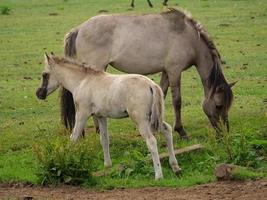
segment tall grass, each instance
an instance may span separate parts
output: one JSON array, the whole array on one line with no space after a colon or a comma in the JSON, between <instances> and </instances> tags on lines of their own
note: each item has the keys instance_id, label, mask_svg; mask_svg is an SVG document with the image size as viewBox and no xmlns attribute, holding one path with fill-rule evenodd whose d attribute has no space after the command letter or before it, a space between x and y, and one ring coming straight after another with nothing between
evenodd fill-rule
<instances>
[{"instance_id":1,"label":"tall grass","mask_svg":"<svg viewBox=\"0 0 267 200\"><path fill-rule=\"evenodd\" d=\"M56 136L53 140L44 141L42 145L36 145L32 147L36 155L39 162L39 169L37 175L42 185L56 185L61 183L75 185L79 185L83 184L90 185L95 185L96 183L92 175L92 171L94 167L93 162L95 156L93 151L91 147L85 141L75 144L70 142L68 138L60 136Z\"/></svg>"}]
</instances>

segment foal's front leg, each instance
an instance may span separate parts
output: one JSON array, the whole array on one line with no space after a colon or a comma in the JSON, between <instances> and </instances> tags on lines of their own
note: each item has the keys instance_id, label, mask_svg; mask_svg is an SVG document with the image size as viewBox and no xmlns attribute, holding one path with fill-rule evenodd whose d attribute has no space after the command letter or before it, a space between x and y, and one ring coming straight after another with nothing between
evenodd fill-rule
<instances>
[{"instance_id":1,"label":"foal's front leg","mask_svg":"<svg viewBox=\"0 0 267 200\"><path fill-rule=\"evenodd\" d=\"M71 141L76 142L82 133L84 129L84 127L87 121L90 114L89 113L79 109L77 109L75 117L75 124L74 128L70 137Z\"/></svg>"},{"instance_id":2,"label":"foal's front leg","mask_svg":"<svg viewBox=\"0 0 267 200\"><path fill-rule=\"evenodd\" d=\"M112 165L112 164L109 151L109 136L107 130L107 119L103 117L96 118L98 122L100 131L100 136L101 144L103 149L104 155L104 166L107 167L111 167Z\"/></svg>"}]
</instances>

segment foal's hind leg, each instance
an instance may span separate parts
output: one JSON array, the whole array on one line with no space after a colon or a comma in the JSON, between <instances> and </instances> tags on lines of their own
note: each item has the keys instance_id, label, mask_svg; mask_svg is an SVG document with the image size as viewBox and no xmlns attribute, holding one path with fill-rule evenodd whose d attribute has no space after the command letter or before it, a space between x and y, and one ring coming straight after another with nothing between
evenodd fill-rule
<instances>
[{"instance_id":1,"label":"foal's hind leg","mask_svg":"<svg viewBox=\"0 0 267 200\"><path fill-rule=\"evenodd\" d=\"M148 148L150 152L152 157L155 174L155 180L163 178L162 170L160 161L157 147L157 143L156 139L152 133L150 127L149 122L145 122L147 121L143 122L140 122L142 123L138 124L139 131L142 136L145 140Z\"/></svg>"},{"instance_id":2,"label":"foal's hind leg","mask_svg":"<svg viewBox=\"0 0 267 200\"><path fill-rule=\"evenodd\" d=\"M178 165L177 159L176 159L174 151L173 145L172 130L170 125L165 122L163 122L161 130L163 133L167 142L167 145L169 157L169 163L173 171L176 175L179 175L181 173L181 169Z\"/></svg>"}]
</instances>

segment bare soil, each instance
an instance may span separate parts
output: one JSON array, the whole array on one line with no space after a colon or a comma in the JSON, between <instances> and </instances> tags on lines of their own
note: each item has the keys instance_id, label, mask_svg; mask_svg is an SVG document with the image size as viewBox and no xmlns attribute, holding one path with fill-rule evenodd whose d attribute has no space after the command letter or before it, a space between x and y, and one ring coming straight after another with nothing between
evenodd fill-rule
<instances>
[{"instance_id":1,"label":"bare soil","mask_svg":"<svg viewBox=\"0 0 267 200\"><path fill-rule=\"evenodd\" d=\"M252 200L267 200L267 182L266 178L261 180L241 182L231 181L216 182L192 187L183 189L184 188L154 188L130 189L120 189L99 191L86 189L84 188L69 186L62 186L54 188L42 187L36 187L0 184L0 199L22 199L26 200L35 199L59 199L78 200L85 199L100 200L109 199L113 200L130 199L139 200L143 199L150 200L150 199L157 200L165 200L169 199L182 200L212 200L219 199Z\"/></svg>"}]
</instances>

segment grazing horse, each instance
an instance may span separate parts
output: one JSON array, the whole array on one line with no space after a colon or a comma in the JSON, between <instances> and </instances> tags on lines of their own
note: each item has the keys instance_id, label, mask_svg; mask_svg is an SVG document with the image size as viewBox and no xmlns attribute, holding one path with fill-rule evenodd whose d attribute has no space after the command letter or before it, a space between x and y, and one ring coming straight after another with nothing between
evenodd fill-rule
<instances>
[{"instance_id":1,"label":"grazing horse","mask_svg":"<svg viewBox=\"0 0 267 200\"><path fill-rule=\"evenodd\" d=\"M169 7L169 11L158 14L134 15L121 14L111 15L101 15L93 17L72 30L66 34L64 48L65 56L77 59L90 65L95 67L99 70L106 70L107 66L110 65L123 72L147 75L162 72L160 84L165 97L169 86L171 88L172 98L172 102L175 112L175 119L174 130L178 132L183 139L188 137L183 127L181 119L181 96L180 89L181 73L193 65L195 66L203 84L205 98L203 102L203 109L217 133L220 134L220 129L219 122L223 121L229 129L228 114L233 98L233 94L231 88L234 84L228 84L221 69L221 62L220 55L215 45L201 25L193 19L181 11ZM75 116L73 111L74 107L72 95L64 88L61 95L62 105L62 119L66 127L73 127Z\"/></svg>"},{"instance_id":2,"label":"grazing horse","mask_svg":"<svg viewBox=\"0 0 267 200\"><path fill-rule=\"evenodd\" d=\"M148 5L151 7L153 7L153 5L150 0L147 0ZM133 8L136 6L134 4L135 0L132 0L131 3L131 7ZM164 6L168 6L167 5L168 0L164 0L163 3Z\"/></svg>"},{"instance_id":3,"label":"grazing horse","mask_svg":"<svg viewBox=\"0 0 267 200\"><path fill-rule=\"evenodd\" d=\"M130 117L137 126L141 135L145 140L152 157L155 173L155 179L163 178L162 171L157 148L157 142L153 134L157 131L162 131L167 141L167 145L169 156L169 162L173 171L177 174L181 172L180 168L175 157L173 146L172 134L170 125L163 121L164 103L162 90L159 86L145 76L132 74L122 75L115 75L109 74L103 71L98 71L86 66L64 58L60 58L53 55L49 56L45 54L45 67L43 72L41 86L37 89L36 94L39 99L44 99L61 85L69 90L73 95L76 112L75 123L74 128L70 137L72 141L76 141L80 136L89 117L93 115L99 124L101 143L104 153L104 164L106 167L111 166L111 161L109 151L109 138L107 130L107 118L121 118Z\"/></svg>"}]
</instances>

